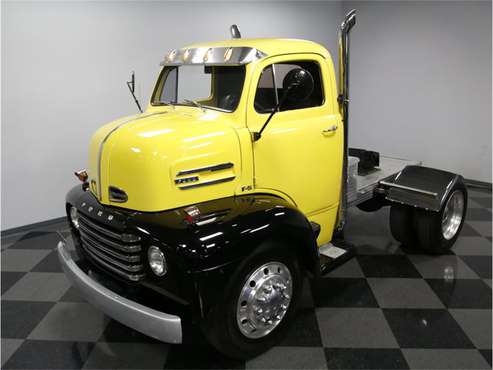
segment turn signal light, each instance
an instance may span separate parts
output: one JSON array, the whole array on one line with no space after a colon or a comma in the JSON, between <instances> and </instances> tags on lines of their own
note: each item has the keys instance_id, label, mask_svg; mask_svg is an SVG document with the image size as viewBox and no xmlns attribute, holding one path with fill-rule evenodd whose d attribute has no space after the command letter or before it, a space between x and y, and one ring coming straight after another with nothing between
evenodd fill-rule
<instances>
[{"instance_id":1,"label":"turn signal light","mask_svg":"<svg viewBox=\"0 0 493 370\"><path fill-rule=\"evenodd\" d=\"M74 172L75 176L82 182L86 182L88 178L88 175L86 169Z\"/></svg>"}]
</instances>

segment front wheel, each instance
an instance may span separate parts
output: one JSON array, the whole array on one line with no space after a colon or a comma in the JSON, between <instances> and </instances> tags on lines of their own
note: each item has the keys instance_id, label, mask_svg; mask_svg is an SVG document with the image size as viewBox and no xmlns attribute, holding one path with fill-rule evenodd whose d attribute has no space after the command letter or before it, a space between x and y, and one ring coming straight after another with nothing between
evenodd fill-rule
<instances>
[{"instance_id":1,"label":"front wheel","mask_svg":"<svg viewBox=\"0 0 493 370\"><path fill-rule=\"evenodd\" d=\"M426 251L433 254L442 254L448 252L456 241L464 222L467 208L467 191L463 182L459 180L450 191L442 207L439 212L419 210L416 215L416 230L420 246Z\"/></svg>"},{"instance_id":2,"label":"front wheel","mask_svg":"<svg viewBox=\"0 0 493 370\"><path fill-rule=\"evenodd\" d=\"M207 323L206 335L213 346L227 356L242 359L246 359L264 352L281 340L294 316L299 299L302 282L301 272L296 257L289 247L276 242L261 247L261 251L255 253L244 261L231 280L226 291L224 302L220 302L212 311Z\"/></svg>"}]
</instances>

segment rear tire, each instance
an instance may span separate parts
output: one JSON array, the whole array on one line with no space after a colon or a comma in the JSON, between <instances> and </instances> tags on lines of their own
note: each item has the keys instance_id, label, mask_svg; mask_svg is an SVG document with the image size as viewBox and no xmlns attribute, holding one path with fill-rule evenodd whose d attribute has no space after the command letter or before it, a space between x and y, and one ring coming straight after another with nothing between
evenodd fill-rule
<instances>
[{"instance_id":1,"label":"rear tire","mask_svg":"<svg viewBox=\"0 0 493 370\"><path fill-rule=\"evenodd\" d=\"M233 275L225 291L224 300L218 303L211 311L207 318L204 332L210 343L220 352L229 357L244 360L255 356L269 349L282 339L294 317L301 294L302 282L302 273L294 250L283 243L270 241L262 246L242 263ZM283 284L288 285L288 289L284 290L277 284L279 271L283 271L284 277ZM272 317L272 322L267 330L268 322L264 325L260 320ZM283 310L282 305L286 303L285 293L291 298ZM258 314L259 307L263 307L262 314ZM279 314L280 320L274 319ZM258 328L252 331L252 327ZM257 283L253 285L252 280Z\"/></svg>"},{"instance_id":2,"label":"rear tire","mask_svg":"<svg viewBox=\"0 0 493 370\"><path fill-rule=\"evenodd\" d=\"M375 212L379 210L385 205L383 201L382 200L375 197L361 203L356 206L359 210L366 212Z\"/></svg>"},{"instance_id":3,"label":"rear tire","mask_svg":"<svg viewBox=\"0 0 493 370\"><path fill-rule=\"evenodd\" d=\"M390 227L392 235L396 240L400 242L405 246L411 248L415 248L417 241L414 228L414 210L408 206L393 204L390 209Z\"/></svg>"},{"instance_id":4,"label":"rear tire","mask_svg":"<svg viewBox=\"0 0 493 370\"><path fill-rule=\"evenodd\" d=\"M467 207L467 191L463 182L459 181L451 189L442 207L439 212L419 210L416 215L416 223L417 235L421 248L427 252L433 254L443 254L449 251L458 237L463 225L465 219Z\"/></svg>"}]
</instances>

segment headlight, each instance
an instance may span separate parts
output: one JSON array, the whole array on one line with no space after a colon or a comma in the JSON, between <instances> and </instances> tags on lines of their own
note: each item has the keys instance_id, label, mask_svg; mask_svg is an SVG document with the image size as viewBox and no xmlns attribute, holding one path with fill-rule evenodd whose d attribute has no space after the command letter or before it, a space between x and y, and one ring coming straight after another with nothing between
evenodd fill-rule
<instances>
[{"instance_id":1,"label":"headlight","mask_svg":"<svg viewBox=\"0 0 493 370\"><path fill-rule=\"evenodd\" d=\"M148 249L148 258L149 264L152 270L157 276L161 276L165 274L167 271L167 266L166 261L164 255L158 247L152 246Z\"/></svg>"},{"instance_id":2,"label":"headlight","mask_svg":"<svg viewBox=\"0 0 493 370\"><path fill-rule=\"evenodd\" d=\"M73 225L77 230L79 227L79 218L78 213L76 208L72 206L70 209L70 218Z\"/></svg>"}]
</instances>

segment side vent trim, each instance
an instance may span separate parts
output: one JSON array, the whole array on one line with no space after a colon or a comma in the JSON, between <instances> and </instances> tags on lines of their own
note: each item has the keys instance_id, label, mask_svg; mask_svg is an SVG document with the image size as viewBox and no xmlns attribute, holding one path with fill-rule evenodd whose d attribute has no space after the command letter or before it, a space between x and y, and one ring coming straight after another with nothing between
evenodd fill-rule
<instances>
[{"instance_id":1,"label":"side vent trim","mask_svg":"<svg viewBox=\"0 0 493 370\"><path fill-rule=\"evenodd\" d=\"M125 191L119 188L113 186L109 186L108 191L109 189L109 200L112 202L120 203L124 203L128 201L128 196Z\"/></svg>"},{"instance_id":2,"label":"side vent trim","mask_svg":"<svg viewBox=\"0 0 493 370\"><path fill-rule=\"evenodd\" d=\"M178 171L177 176L189 175L190 174L209 171L213 172L216 171L232 168L234 164L230 162L226 162L228 163L223 163L215 165L186 170Z\"/></svg>"},{"instance_id":3,"label":"side vent trim","mask_svg":"<svg viewBox=\"0 0 493 370\"><path fill-rule=\"evenodd\" d=\"M235 179L235 176L230 176L232 177L228 177L214 180L200 183L188 184L190 185L179 186L179 189L184 190L195 188L199 187L212 185L231 181Z\"/></svg>"}]
</instances>

